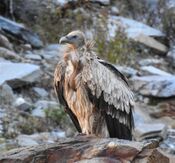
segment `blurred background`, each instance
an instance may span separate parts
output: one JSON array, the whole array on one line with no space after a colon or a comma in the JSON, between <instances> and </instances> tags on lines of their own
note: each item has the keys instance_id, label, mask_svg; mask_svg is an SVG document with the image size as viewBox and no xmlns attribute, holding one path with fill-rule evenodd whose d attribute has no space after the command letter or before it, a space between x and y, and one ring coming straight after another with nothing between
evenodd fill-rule
<instances>
[{"instance_id":1,"label":"blurred background","mask_svg":"<svg viewBox=\"0 0 175 163\"><path fill-rule=\"evenodd\" d=\"M98 56L112 63L124 74L128 77L131 87L135 94L136 104L134 115L135 123L134 139L140 141L144 139L155 138L160 140L160 147L166 154L175 155L175 70L175 0L169 0L71 0L1 0L0 3L0 105L0 151L5 151L17 147L35 145L45 143L52 143L61 138L74 136L76 132L74 127L60 105L54 93L53 86L53 74L56 65L62 55L63 49L58 43L59 38L73 30L82 30L90 40L95 40L95 50L98 54Z\"/></svg>"}]
</instances>

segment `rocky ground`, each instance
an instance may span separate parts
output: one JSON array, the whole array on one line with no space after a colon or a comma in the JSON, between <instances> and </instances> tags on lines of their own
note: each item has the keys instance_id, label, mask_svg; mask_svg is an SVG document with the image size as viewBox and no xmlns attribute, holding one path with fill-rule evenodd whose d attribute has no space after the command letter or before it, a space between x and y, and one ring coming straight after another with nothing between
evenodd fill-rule
<instances>
[{"instance_id":1,"label":"rocky ground","mask_svg":"<svg viewBox=\"0 0 175 163\"><path fill-rule=\"evenodd\" d=\"M160 140L160 149L164 152L169 154L173 157L175 150L175 81L175 48L174 39L175 33L174 29L175 23L175 4L173 0L164 1L162 0L144 0L128 2L127 0L123 1L110 1L106 0L86 1L76 1L57 0L49 1L45 0L41 2L34 0L30 1L24 0L24 1L8 1L4 1L0 6L1 15L0 20L0 151L4 151L12 148L47 143L52 143L64 137L71 137L76 134L75 129L59 104L55 96L52 84L53 82L53 74L55 67L61 56L64 47L58 45L58 38L74 29L79 29L83 30L88 38L96 40L96 50L99 56L112 62L123 73L127 76L130 82L132 89L135 92L136 104L134 115L135 123L134 139L138 141L145 139L155 138ZM24 25L16 22L26 23Z\"/></svg>"}]
</instances>

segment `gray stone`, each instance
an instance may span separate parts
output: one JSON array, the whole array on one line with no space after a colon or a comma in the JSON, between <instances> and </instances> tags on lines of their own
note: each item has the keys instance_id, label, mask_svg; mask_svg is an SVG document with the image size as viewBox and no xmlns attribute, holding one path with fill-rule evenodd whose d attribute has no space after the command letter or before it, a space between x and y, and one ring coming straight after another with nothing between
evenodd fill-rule
<instances>
[{"instance_id":1,"label":"gray stone","mask_svg":"<svg viewBox=\"0 0 175 163\"><path fill-rule=\"evenodd\" d=\"M142 70L149 73L151 75L156 75L169 76L173 76L173 75L169 73L157 68L153 66L142 66L141 69Z\"/></svg>"},{"instance_id":2,"label":"gray stone","mask_svg":"<svg viewBox=\"0 0 175 163\"><path fill-rule=\"evenodd\" d=\"M1 34L0 35L0 46L3 47L4 47L11 50L13 49L12 46L13 45L9 42L8 38Z\"/></svg>"},{"instance_id":3,"label":"gray stone","mask_svg":"<svg viewBox=\"0 0 175 163\"><path fill-rule=\"evenodd\" d=\"M13 92L12 88L8 85L5 83L1 85L0 86L0 104L12 104L14 101L16 97Z\"/></svg>"},{"instance_id":4,"label":"gray stone","mask_svg":"<svg viewBox=\"0 0 175 163\"><path fill-rule=\"evenodd\" d=\"M123 66L115 65L116 68L127 77L132 77L138 74L138 71L136 69L129 67Z\"/></svg>"},{"instance_id":5,"label":"gray stone","mask_svg":"<svg viewBox=\"0 0 175 163\"><path fill-rule=\"evenodd\" d=\"M48 96L48 92L43 88L35 87L33 89L36 94L37 92L37 95L41 96L39 97L44 97Z\"/></svg>"},{"instance_id":6,"label":"gray stone","mask_svg":"<svg viewBox=\"0 0 175 163\"><path fill-rule=\"evenodd\" d=\"M166 126L164 125L166 124L160 124L162 123L156 124L152 123L148 124L150 123L142 123L138 125L135 128L135 135L137 136L137 140L142 140L148 138L150 138L161 137L161 133Z\"/></svg>"},{"instance_id":7,"label":"gray stone","mask_svg":"<svg viewBox=\"0 0 175 163\"><path fill-rule=\"evenodd\" d=\"M65 132L60 130L59 131L45 132L41 133L37 133L30 135L20 135L17 137L17 141L20 146L30 146L34 145L43 144L43 143L48 144L56 142L59 138L65 138Z\"/></svg>"},{"instance_id":8,"label":"gray stone","mask_svg":"<svg viewBox=\"0 0 175 163\"><path fill-rule=\"evenodd\" d=\"M148 58L147 59L143 59L138 62L140 64L138 65L145 66L155 65L159 65L162 64L160 65L164 64L164 60L162 59Z\"/></svg>"},{"instance_id":9,"label":"gray stone","mask_svg":"<svg viewBox=\"0 0 175 163\"><path fill-rule=\"evenodd\" d=\"M0 17L0 31L2 31L8 35L12 36L13 38L15 37L19 40L21 40L28 43L32 45L32 47L36 48L40 48L43 47L43 43L37 34L25 28L24 25L20 24L5 18L1 16Z\"/></svg>"},{"instance_id":10,"label":"gray stone","mask_svg":"<svg viewBox=\"0 0 175 163\"><path fill-rule=\"evenodd\" d=\"M4 62L0 62L0 84L1 86L4 82L8 81L8 84L13 88L20 86L29 82L35 82L41 75L40 67L36 65L25 63L20 63Z\"/></svg>"},{"instance_id":11,"label":"gray stone","mask_svg":"<svg viewBox=\"0 0 175 163\"><path fill-rule=\"evenodd\" d=\"M1 135L4 134L4 124L3 120L6 115L7 117L6 110L5 109L1 109L0 107L0 138L1 140ZM2 143L0 139L0 145ZM1 97L0 96L0 98L1 98ZM0 104L1 104L1 103L0 102Z\"/></svg>"},{"instance_id":12,"label":"gray stone","mask_svg":"<svg viewBox=\"0 0 175 163\"><path fill-rule=\"evenodd\" d=\"M16 139L17 141L19 146L31 146L38 145L37 141L32 139L30 136L26 135L19 135Z\"/></svg>"},{"instance_id":13,"label":"gray stone","mask_svg":"<svg viewBox=\"0 0 175 163\"><path fill-rule=\"evenodd\" d=\"M57 51L46 51L48 52L44 52L42 55L44 58L48 60L52 60L52 62L54 58L60 55L59 54Z\"/></svg>"},{"instance_id":14,"label":"gray stone","mask_svg":"<svg viewBox=\"0 0 175 163\"><path fill-rule=\"evenodd\" d=\"M150 76L146 76L140 77L136 76L132 78L134 90L139 92L139 93L143 95L157 97L166 98L175 96L175 76L163 76L154 75Z\"/></svg>"},{"instance_id":15,"label":"gray stone","mask_svg":"<svg viewBox=\"0 0 175 163\"><path fill-rule=\"evenodd\" d=\"M168 49L167 46L166 46L155 39L149 36L147 36L143 34L140 34L134 38L135 41L139 41L138 42L143 44L149 47L157 50L165 54L166 53Z\"/></svg>"},{"instance_id":16,"label":"gray stone","mask_svg":"<svg viewBox=\"0 0 175 163\"><path fill-rule=\"evenodd\" d=\"M68 2L75 1L76 2L78 0L52 0L52 3L56 5L58 5L64 7Z\"/></svg>"},{"instance_id":17,"label":"gray stone","mask_svg":"<svg viewBox=\"0 0 175 163\"><path fill-rule=\"evenodd\" d=\"M116 6L112 6L111 9L111 14L114 15L118 15L119 14L119 10Z\"/></svg>"},{"instance_id":18,"label":"gray stone","mask_svg":"<svg viewBox=\"0 0 175 163\"><path fill-rule=\"evenodd\" d=\"M119 16L109 16L108 20L108 24L109 36L110 38L114 38L116 34L116 32L119 27L125 30L126 33L129 38L135 38L142 34L146 36L161 37L165 37L165 34L161 32L161 31L151 27L147 25L140 22L136 21L132 19L127 18Z\"/></svg>"},{"instance_id":19,"label":"gray stone","mask_svg":"<svg viewBox=\"0 0 175 163\"><path fill-rule=\"evenodd\" d=\"M168 52L167 56L171 64L175 67L175 46Z\"/></svg>"},{"instance_id":20,"label":"gray stone","mask_svg":"<svg viewBox=\"0 0 175 163\"><path fill-rule=\"evenodd\" d=\"M42 59L40 55L32 54L27 54L29 55L25 55L25 58L38 61L41 61Z\"/></svg>"},{"instance_id":21,"label":"gray stone","mask_svg":"<svg viewBox=\"0 0 175 163\"><path fill-rule=\"evenodd\" d=\"M2 57L6 59L19 59L20 57L14 52L8 49L1 47L0 48L0 57Z\"/></svg>"},{"instance_id":22,"label":"gray stone","mask_svg":"<svg viewBox=\"0 0 175 163\"><path fill-rule=\"evenodd\" d=\"M173 0L167 0L166 2L168 9L170 9L175 8L175 1Z\"/></svg>"},{"instance_id":23,"label":"gray stone","mask_svg":"<svg viewBox=\"0 0 175 163\"><path fill-rule=\"evenodd\" d=\"M53 101L49 101L39 100L41 101L37 101L35 105L35 109L32 111L32 115L34 116L41 117L45 117L45 111L46 109L50 109L54 108L59 107L59 104L57 102Z\"/></svg>"},{"instance_id":24,"label":"gray stone","mask_svg":"<svg viewBox=\"0 0 175 163\"><path fill-rule=\"evenodd\" d=\"M60 45L58 44L50 44L46 46L44 50L49 51L59 51L60 49Z\"/></svg>"},{"instance_id":25,"label":"gray stone","mask_svg":"<svg viewBox=\"0 0 175 163\"><path fill-rule=\"evenodd\" d=\"M163 53L167 52L167 47L163 44L151 37L165 37L165 34L159 30L158 30L140 22L136 21L132 19L127 18L120 16L114 16L114 15L108 17L107 28L108 26L108 38L109 40L114 38L116 36L116 32L120 29L120 30L125 32L128 38L130 38L152 48L153 48Z\"/></svg>"},{"instance_id":26,"label":"gray stone","mask_svg":"<svg viewBox=\"0 0 175 163\"><path fill-rule=\"evenodd\" d=\"M164 139L162 143L160 144L160 148L164 151L165 151L170 154L174 154L175 152L175 129L166 128L162 133Z\"/></svg>"},{"instance_id":27,"label":"gray stone","mask_svg":"<svg viewBox=\"0 0 175 163\"><path fill-rule=\"evenodd\" d=\"M110 0L89 0L94 3L98 3L102 5L109 5L110 4Z\"/></svg>"},{"instance_id":28,"label":"gray stone","mask_svg":"<svg viewBox=\"0 0 175 163\"><path fill-rule=\"evenodd\" d=\"M19 45L23 48L24 51L28 51L32 50L32 46L29 44L21 44L23 45Z\"/></svg>"},{"instance_id":29,"label":"gray stone","mask_svg":"<svg viewBox=\"0 0 175 163\"><path fill-rule=\"evenodd\" d=\"M30 111L32 109L32 105L25 100L24 98L20 97L16 99L14 103L14 106L20 110L25 111Z\"/></svg>"}]
</instances>

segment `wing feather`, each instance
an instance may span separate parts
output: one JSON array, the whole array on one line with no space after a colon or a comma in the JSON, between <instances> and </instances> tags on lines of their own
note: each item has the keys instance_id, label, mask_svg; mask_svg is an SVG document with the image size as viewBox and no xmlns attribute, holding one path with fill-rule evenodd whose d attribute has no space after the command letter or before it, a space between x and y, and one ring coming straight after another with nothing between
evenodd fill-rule
<instances>
[{"instance_id":1,"label":"wing feather","mask_svg":"<svg viewBox=\"0 0 175 163\"><path fill-rule=\"evenodd\" d=\"M131 132L133 125L133 121L132 110L134 102L133 95L133 94L129 88L128 85L126 78L118 71L115 67L108 63L96 60L91 60L83 70L82 75L82 79L85 85L88 92L89 96L90 99L99 110L101 109L106 119L108 129L111 137L115 137L127 139L131 139ZM100 106L99 103L104 103Z\"/></svg>"}]
</instances>

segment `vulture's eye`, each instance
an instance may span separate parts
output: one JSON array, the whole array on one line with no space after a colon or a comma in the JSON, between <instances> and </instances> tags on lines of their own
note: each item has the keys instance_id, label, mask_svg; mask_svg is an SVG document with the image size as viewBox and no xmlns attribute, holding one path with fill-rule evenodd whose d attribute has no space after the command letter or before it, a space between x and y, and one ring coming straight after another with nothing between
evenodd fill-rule
<instances>
[{"instance_id":1,"label":"vulture's eye","mask_svg":"<svg viewBox=\"0 0 175 163\"><path fill-rule=\"evenodd\" d=\"M73 38L71 39L76 39L77 37L77 35L75 35L71 37Z\"/></svg>"}]
</instances>

